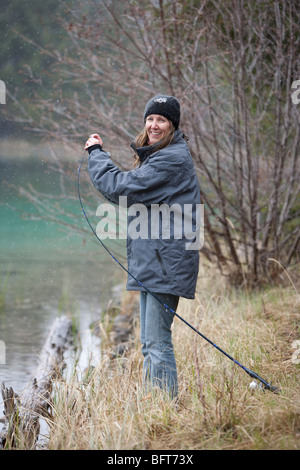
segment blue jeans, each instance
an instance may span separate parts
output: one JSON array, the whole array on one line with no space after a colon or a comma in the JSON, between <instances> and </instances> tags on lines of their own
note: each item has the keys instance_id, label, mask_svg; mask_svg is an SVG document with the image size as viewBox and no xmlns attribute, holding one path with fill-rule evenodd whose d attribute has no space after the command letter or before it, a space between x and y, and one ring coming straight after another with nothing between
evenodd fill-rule
<instances>
[{"instance_id":1,"label":"blue jeans","mask_svg":"<svg viewBox=\"0 0 300 470\"><path fill-rule=\"evenodd\" d=\"M174 315L151 295L147 292L140 292L140 319L142 351L144 357L143 372L144 379L146 384L157 385L162 389L167 391L172 399L178 395L177 371L176 364L172 341L171 330ZM154 294L159 298L175 312L180 298L171 294Z\"/></svg>"}]
</instances>

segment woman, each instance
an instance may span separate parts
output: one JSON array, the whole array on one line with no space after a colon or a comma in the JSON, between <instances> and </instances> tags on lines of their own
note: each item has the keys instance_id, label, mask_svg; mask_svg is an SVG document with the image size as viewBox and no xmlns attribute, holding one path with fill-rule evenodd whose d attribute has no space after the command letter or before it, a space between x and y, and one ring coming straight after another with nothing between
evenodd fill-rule
<instances>
[{"instance_id":1,"label":"woman","mask_svg":"<svg viewBox=\"0 0 300 470\"><path fill-rule=\"evenodd\" d=\"M137 164L132 171L121 171L102 148L103 142L98 134L91 135L84 146L89 151L89 174L94 185L110 202L118 204L120 196L126 197L128 210L127 256L129 274L126 289L140 291L140 319L142 350L144 357L144 377L147 384L157 385L168 392L173 399L178 394L177 371L171 333L171 327L174 315L163 304L168 305L175 313L180 297L194 299L199 263L199 249L192 244L196 237L197 222L196 209L200 204L200 194L198 182L189 150L179 126L180 120L180 103L174 96L158 95L148 101L144 113L144 130L131 145L137 157ZM135 213L144 214L144 218L133 225ZM139 225L141 230L133 232L131 228ZM189 230L184 223L187 219L190 223ZM141 231L142 220L145 228ZM156 295L151 295L148 290ZM163 302L158 302L157 297Z\"/></svg>"}]
</instances>

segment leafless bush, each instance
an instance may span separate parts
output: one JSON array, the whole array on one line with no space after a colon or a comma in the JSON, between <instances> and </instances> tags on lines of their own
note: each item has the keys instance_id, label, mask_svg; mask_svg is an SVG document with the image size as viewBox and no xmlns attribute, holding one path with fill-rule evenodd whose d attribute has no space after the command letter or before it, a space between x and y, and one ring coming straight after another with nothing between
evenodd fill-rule
<instances>
[{"instance_id":1,"label":"leafless bush","mask_svg":"<svg viewBox=\"0 0 300 470\"><path fill-rule=\"evenodd\" d=\"M128 144L141 129L141 117L146 100L158 92L176 95L180 99L182 109L181 128L190 138L189 143L201 183L202 200L205 205L205 245L201 251L207 258L217 264L223 273L229 275L232 282L254 284L277 277L279 265L269 260L274 258L286 268L299 260L300 222L299 188L300 184L299 147L300 137L299 116L300 108L291 101L292 81L300 78L300 59L299 10L295 1L284 2L269 0L246 2L242 0L208 1L131 1L118 2L106 0L100 3L91 1L84 6L86 12L66 9L66 15L62 22L70 38L70 47L66 50L40 52L51 54L55 61L51 72L55 78L52 92L46 97L37 99L30 128L59 141L82 140L91 132L98 131L115 160L122 168L129 169L132 162Z\"/></svg>"}]
</instances>

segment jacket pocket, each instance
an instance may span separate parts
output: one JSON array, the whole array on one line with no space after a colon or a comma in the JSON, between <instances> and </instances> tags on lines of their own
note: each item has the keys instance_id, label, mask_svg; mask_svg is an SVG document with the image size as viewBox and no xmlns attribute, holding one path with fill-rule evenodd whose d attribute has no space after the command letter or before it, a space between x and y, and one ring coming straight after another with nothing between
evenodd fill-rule
<instances>
[{"instance_id":1,"label":"jacket pocket","mask_svg":"<svg viewBox=\"0 0 300 470\"><path fill-rule=\"evenodd\" d=\"M161 256L158 249L155 249L155 251L156 257L159 263L163 273L163 275L166 275L167 273Z\"/></svg>"}]
</instances>

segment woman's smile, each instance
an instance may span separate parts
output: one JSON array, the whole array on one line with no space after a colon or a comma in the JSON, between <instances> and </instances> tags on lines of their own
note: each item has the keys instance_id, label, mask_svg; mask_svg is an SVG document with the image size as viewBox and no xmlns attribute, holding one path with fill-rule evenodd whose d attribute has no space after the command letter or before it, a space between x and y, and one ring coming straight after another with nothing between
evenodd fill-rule
<instances>
[{"instance_id":1,"label":"woman's smile","mask_svg":"<svg viewBox=\"0 0 300 470\"><path fill-rule=\"evenodd\" d=\"M170 122L164 117L160 115L149 115L146 120L146 127L148 138L148 144L151 145L159 141L165 137L168 133L170 129Z\"/></svg>"}]
</instances>

